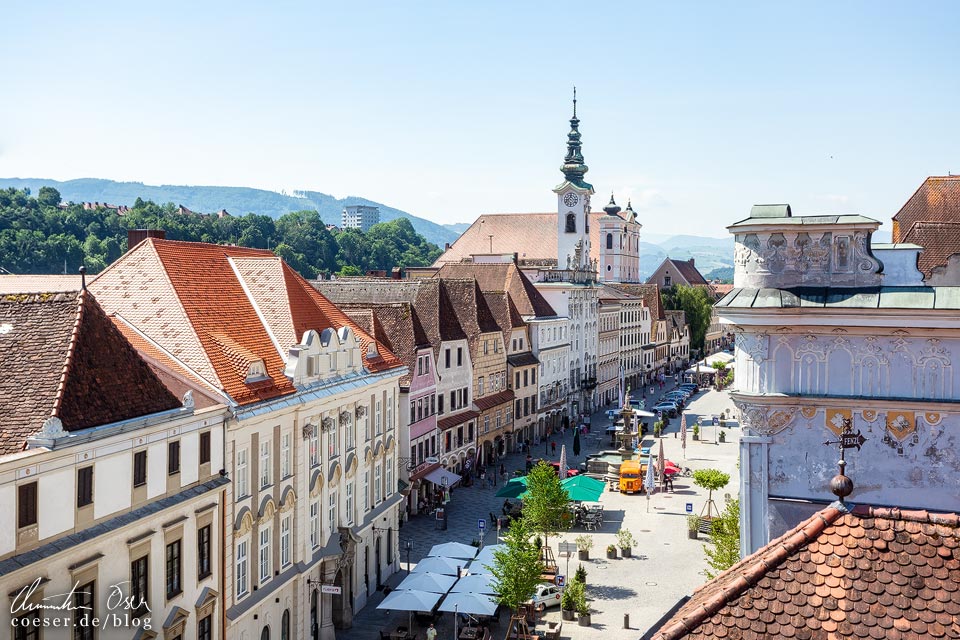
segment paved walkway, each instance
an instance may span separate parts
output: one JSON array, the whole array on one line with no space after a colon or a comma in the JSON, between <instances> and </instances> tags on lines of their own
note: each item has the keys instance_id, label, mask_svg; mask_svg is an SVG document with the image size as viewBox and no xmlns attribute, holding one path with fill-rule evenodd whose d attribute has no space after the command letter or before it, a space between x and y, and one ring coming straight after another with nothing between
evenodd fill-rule
<instances>
[{"instance_id":1,"label":"paved walkway","mask_svg":"<svg viewBox=\"0 0 960 640\"><path fill-rule=\"evenodd\" d=\"M578 627L576 621L564 623L562 638L637 639L683 596L705 581L701 573L705 565L700 543L687 539L685 502L692 502L698 514L707 500L689 480L681 479L675 483L675 493L655 494L649 501L641 496L607 492L602 495L606 521L602 529L591 533L594 543L590 561L584 563L587 573L588 596L592 607L592 627ZM411 542L410 560L414 565L436 544L449 541L468 543L479 537L478 518L486 519L485 545L496 543L496 531L490 529L489 513L499 514L504 499L493 496L499 486L484 490L477 481L472 487L454 489L448 508L448 530L438 530L430 516L416 516L400 529L401 570L386 582L395 587L407 574L406 542ZM680 419L674 419L663 437L665 457L693 468L717 467L731 474L731 483L714 498L721 507L724 493L737 494L736 463L738 456L739 429L727 429L727 443L714 446L712 426L700 434L711 441L693 442L689 431L685 459L677 435ZM407 623L407 613L376 610L384 595L376 593L355 617L353 630L337 631L338 640L379 638L379 630ZM574 469L592 452L611 449L608 438L602 437L598 448L591 437L580 439L583 446L580 457L572 456L572 430L562 439L557 435L557 456L546 454L544 444L532 447L532 456L557 460L561 443L567 445L568 465ZM708 416L733 407L726 392L699 392L686 408L690 430L698 415ZM605 546L614 542L617 528L627 527L638 541L631 559L605 560ZM452 614L445 614L437 625L439 640L453 639ZM502 460L509 474L525 466L525 454L513 453ZM609 423L602 410L592 417L593 433L601 432ZM577 529L549 540L555 552L559 540L571 541L585 531ZM502 639L507 618L505 614L501 627L493 627L495 638ZM547 620L560 620L559 609L548 610ZM629 612L631 629L623 629L623 615ZM573 557L568 565L571 574L580 562ZM558 558L561 572L566 572L566 559ZM655 442L649 434L644 442Z\"/></svg>"}]
</instances>

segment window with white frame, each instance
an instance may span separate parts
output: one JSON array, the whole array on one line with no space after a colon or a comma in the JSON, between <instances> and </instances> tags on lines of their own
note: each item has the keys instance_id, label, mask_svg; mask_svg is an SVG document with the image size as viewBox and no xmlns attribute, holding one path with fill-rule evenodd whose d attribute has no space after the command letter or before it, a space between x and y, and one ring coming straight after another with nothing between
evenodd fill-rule
<instances>
[{"instance_id":1,"label":"window with white frame","mask_svg":"<svg viewBox=\"0 0 960 640\"><path fill-rule=\"evenodd\" d=\"M382 471L380 463L378 461L375 465L374 486L374 505L379 505L382 498Z\"/></svg>"},{"instance_id":2,"label":"window with white frame","mask_svg":"<svg viewBox=\"0 0 960 640\"><path fill-rule=\"evenodd\" d=\"M353 501L354 497L354 483L351 481L346 484L345 495L346 522L347 526L352 526L354 521L353 514L354 505Z\"/></svg>"},{"instance_id":3,"label":"window with white frame","mask_svg":"<svg viewBox=\"0 0 960 640\"><path fill-rule=\"evenodd\" d=\"M377 400L375 404L375 435L381 435L383 431L382 418L382 412L381 401Z\"/></svg>"},{"instance_id":4,"label":"window with white frame","mask_svg":"<svg viewBox=\"0 0 960 640\"><path fill-rule=\"evenodd\" d=\"M345 425L345 446L347 451L351 450L355 448L355 435L353 419L352 418L352 414L348 413Z\"/></svg>"},{"instance_id":5,"label":"window with white frame","mask_svg":"<svg viewBox=\"0 0 960 640\"><path fill-rule=\"evenodd\" d=\"M269 580L271 573L271 550L270 546L271 538L271 528L267 526L260 529L259 562L260 577L259 582L262 584Z\"/></svg>"},{"instance_id":6,"label":"window with white frame","mask_svg":"<svg viewBox=\"0 0 960 640\"><path fill-rule=\"evenodd\" d=\"M339 445L338 431L336 426L333 426L327 433L327 438L328 458L333 458L339 454L338 444Z\"/></svg>"},{"instance_id":7,"label":"window with white frame","mask_svg":"<svg viewBox=\"0 0 960 640\"><path fill-rule=\"evenodd\" d=\"M290 552L291 546L291 533L292 515L287 515L282 518L280 524L280 557L281 567L285 567L291 564L291 556Z\"/></svg>"},{"instance_id":8,"label":"window with white frame","mask_svg":"<svg viewBox=\"0 0 960 640\"><path fill-rule=\"evenodd\" d=\"M391 395L390 402L387 408L386 422L387 426L387 432L392 431L394 427L393 414L394 416L394 399Z\"/></svg>"},{"instance_id":9,"label":"window with white frame","mask_svg":"<svg viewBox=\"0 0 960 640\"><path fill-rule=\"evenodd\" d=\"M236 553L236 593L237 597L245 595L248 591L247 577L248 569L248 557L247 540L243 540L237 544Z\"/></svg>"},{"instance_id":10,"label":"window with white frame","mask_svg":"<svg viewBox=\"0 0 960 640\"><path fill-rule=\"evenodd\" d=\"M366 470L364 474L363 493L363 512L365 513L369 511L369 497L370 471Z\"/></svg>"},{"instance_id":11,"label":"window with white frame","mask_svg":"<svg viewBox=\"0 0 960 640\"><path fill-rule=\"evenodd\" d=\"M335 490L331 490L329 494L328 517L329 534L332 536L336 529L338 521L337 514L337 493Z\"/></svg>"},{"instance_id":12,"label":"window with white frame","mask_svg":"<svg viewBox=\"0 0 960 640\"><path fill-rule=\"evenodd\" d=\"M238 499L249 495L248 470L247 449L240 449L237 451L236 464L236 490Z\"/></svg>"},{"instance_id":13,"label":"window with white frame","mask_svg":"<svg viewBox=\"0 0 960 640\"><path fill-rule=\"evenodd\" d=\"M271 443L269 440L260 443L260 488L268 487L271 483L272 476L271 459Z\"/></svg>"},{"instance_id":14,"label":"window with white frame","mask_svg":"<svg viewBox=\"0 0 960 640\"><path fill-rule=\"evenodd\" d=\"M313 467L320 465L319 433L319 428L317 425L313 425L311 430L309 442L310 456L310 466Z\"/></svg>"},{"instance_id":15,"label":"window with white frame","mask_svg":"<svg viewBox=\"0 0 960 640\"><path fill-rule=\"evenodd\" d=\"M314 501L310 503L310 540L312 549L320 546L320 522L319 501Z\"/></svg>"},{"instance_id":16,"label":"window with white frame","mask_svg":"<svg viewBox=\"0 0 960 640\"><path fill-rule=\"evenodd\" d=\"M283 433L281 436L281 477L286 478L291 475L292 459L292 435L289 433Z\"/></svg>"},{"instance_id":17,"label":"window with white frame","mask_svg":"<svg viewBox=\"0 0 960 640\"><path fill-rule=\"evenodd\" d=\"M389 498L393 492L393 458L391 457L387 459L386 466L386 478L385 497Z\"/></svg>"}]
</instances>

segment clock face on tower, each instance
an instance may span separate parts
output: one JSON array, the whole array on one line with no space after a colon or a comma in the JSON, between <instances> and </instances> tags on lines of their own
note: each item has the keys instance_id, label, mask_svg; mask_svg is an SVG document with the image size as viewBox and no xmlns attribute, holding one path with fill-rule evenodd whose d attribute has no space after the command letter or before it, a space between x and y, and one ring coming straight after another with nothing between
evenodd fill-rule
<instances>
[{"instance_id":1,"label":"clock face on tower","mask_svg":"<svg viewBox=\"0 0 960 640\"><path fill-rule=\"evenodd\" d=\"M577 194L569 192L563 196L563 203L568 207L573 207L579 202L579 198Z\"/></svg>"}]
</instances>

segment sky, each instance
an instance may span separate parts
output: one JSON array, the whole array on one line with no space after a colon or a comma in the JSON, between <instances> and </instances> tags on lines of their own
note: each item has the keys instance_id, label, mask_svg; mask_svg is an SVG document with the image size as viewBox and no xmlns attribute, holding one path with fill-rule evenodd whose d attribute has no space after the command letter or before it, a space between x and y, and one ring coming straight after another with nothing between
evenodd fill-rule
<instances>
[{"instance_id":1,"label":"sky","mask_svg":"<svg viewBox=\"0 0 960 640\"><path fill-rule=\"evenodd\" d=\"M598 209L613 191L622 207L630 198L647 233L726 236L725 226L746 217L753 203L790 203L796 215L857 212L886 223L928 175L960 174L960 2L811 2L797 3L637 2L227 2L34 2L5 7L0 35L0 177L68 179L90 177L168 184L247 186L275 190L309 189L339 196L362 196L441 223L471 222L481 213L555 211L573 89L576 84L584 154Z\"/></svg>"}]
</instances>

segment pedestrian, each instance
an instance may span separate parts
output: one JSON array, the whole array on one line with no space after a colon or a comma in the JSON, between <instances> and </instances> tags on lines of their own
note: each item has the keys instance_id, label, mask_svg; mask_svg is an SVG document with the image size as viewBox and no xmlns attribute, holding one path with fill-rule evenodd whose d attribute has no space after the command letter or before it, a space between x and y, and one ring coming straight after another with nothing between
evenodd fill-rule
<instances>
[{"instance_id":1,"label":"pedestrian","mask_svg":"<svg viewBox=\"0 0 960 640\"><path fill-rule=\"evenodd\" d=\"M426 632L426 640L436 640L437 632L435 628L432 622Z\"/></svg>"},{"instance_id":2,"label":"pedestrian","mask_svg":"<svg viewBox=\"0 0 960 640\"><path fill-rule=\"evenodd\" d=\"M556 452L556 443L557 442L553 441L551 443L551 448L552 454L555 454Z\"/></svg>"}]
</instances>

